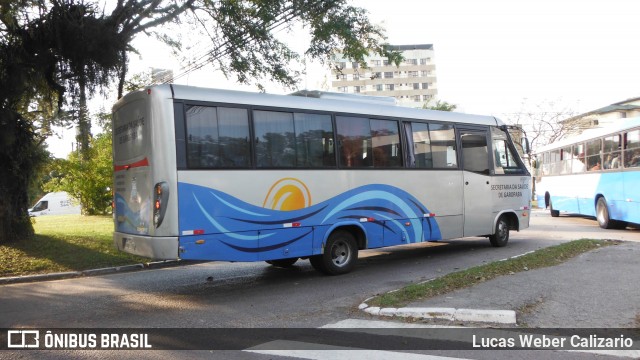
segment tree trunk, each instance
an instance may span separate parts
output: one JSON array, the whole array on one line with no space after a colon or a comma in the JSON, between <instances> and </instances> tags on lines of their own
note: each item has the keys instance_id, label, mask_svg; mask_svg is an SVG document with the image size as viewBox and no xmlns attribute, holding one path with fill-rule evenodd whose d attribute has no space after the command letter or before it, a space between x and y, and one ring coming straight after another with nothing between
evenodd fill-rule
<instances>
[{"instance_id":1,"label":"tree trunk","mask_svg":"<svg viewBox=\"0 0 640 360\"><path fill-rule=\"evenodd\" d=\"M86 93L86 83L84 76L80 76L79 83L79 100L77 141L81 159L86 160L89 155L89 147L91 132L91 121L89 117Z\"/></svg>"},{"instance_id":2,"label":"tree trunk","mask_svg":"<svg viewBox=\"0 0 640 360\"><path fill-rule=\"evenodd\" d=\"M24 120L15 112L3 108L0 115L0 163L3 167L3 171L0 177L0 243L23 240L32 236L34 232L28 214L28 190L29 176L42 159L37 150L38 146L35 140L34 133Z\"/></svg>"}]
</instances>

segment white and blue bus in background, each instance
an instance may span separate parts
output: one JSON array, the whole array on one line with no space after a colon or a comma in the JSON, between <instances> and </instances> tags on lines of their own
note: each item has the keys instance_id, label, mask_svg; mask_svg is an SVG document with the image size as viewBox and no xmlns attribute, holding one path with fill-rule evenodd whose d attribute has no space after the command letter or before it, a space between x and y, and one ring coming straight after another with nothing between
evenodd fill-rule
<instances>
[{"instance_id":1,"label":"white and blue bus in background","mask_svg":"<svg viewBox=\"0 0 640 360\"><path fill-rule=\"evenodd\" d=\"M405 108L375 97L305 91L290 96L209 89L177 85L160 85L126 95L113 106L114 199L115 245L122 251L157 259L264 261L276 266L290 266L299 259L309 259L314 268L328 274L341 274L352 270L360 250L472 236L487 236L493 246L505 246L511 230L528 228L532 179L514 146L506 125L493 117Z\"/></svg>"},{"instance_id":2,"label":"white and blue bus in background","mask_svg":"<svg viewBox=\"0 0 640 360\"><path fill-rule=\"evenodd\" d=\"M551 216L556 217L562 212L595 216L601 228L624 228L630 223L640 223L640 118L617 119L614 124L605 128L591 129L577 136L561 140L537 150L536 155L538 165L536 171L536 195L539 204L543 204L550 209Z\"/></svg>"}]
</instances>

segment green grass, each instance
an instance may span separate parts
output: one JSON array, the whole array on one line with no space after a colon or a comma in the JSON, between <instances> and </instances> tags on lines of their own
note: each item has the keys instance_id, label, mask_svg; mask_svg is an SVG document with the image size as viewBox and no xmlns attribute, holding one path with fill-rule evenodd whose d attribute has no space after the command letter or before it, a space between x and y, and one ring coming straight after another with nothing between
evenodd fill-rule
<instances>
[{"instance_id":1,"label":"green grass","mask_svg":"<svg viewBox=\"0 0 640 360\"><path fill-rule=\"evenodd\" d=\"M60 215L36 217L34 227L36 235L33 239L22 239L6 244L0 244L0 277L83 270L145 262L150 260L120 252L114 247L112 239L113 225L113 220L111 216Z\"/></svg>"},{"instance_id":2,"label":"green grass","mask_svg":"<svg viewBox=\"0 0 640 360\"><path fill-rule=\"evenodd\" d=\"M541 249L523 256L502 261L498 261L456 272L422 283L409 285L399 290L381 295L367 301L369 306L390 307L402 307L409 303L447 293L493 279L500 276L513 274L518 272L557 265L585 252L593 250L603 246L614 245L620 243L613 241L584 239L572 241L555 246Z\"/></svg>"}]
</instances>

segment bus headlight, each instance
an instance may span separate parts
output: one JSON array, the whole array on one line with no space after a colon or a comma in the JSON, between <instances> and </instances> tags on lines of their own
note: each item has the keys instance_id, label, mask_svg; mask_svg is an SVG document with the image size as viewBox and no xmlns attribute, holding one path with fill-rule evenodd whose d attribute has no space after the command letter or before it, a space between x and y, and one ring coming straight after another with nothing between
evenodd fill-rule
<instances>
[{"instance_id":1,"label":"bus headlight","mask_svg":"<svg viewBox=\"0 0 640 360\"><path fill-rule=\"evenodd\" d=\"M160 226L163 220L167 208L169 197L169 188L167 182L160 182L155 185L154 190L153 218L153 221L156 228Z\"/></svg>"}]
</instances>

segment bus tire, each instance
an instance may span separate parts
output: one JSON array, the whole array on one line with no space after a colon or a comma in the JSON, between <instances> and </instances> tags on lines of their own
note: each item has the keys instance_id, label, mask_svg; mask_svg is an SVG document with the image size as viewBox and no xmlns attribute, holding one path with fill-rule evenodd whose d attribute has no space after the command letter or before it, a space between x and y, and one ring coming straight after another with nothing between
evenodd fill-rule
<instances>
[{"instance_id":1,"label":"bus tire","mask_svg":"<svg viewBox=\"0 0 640 360\"><path fill-rule=\"evenodd\" d=\"M560 213L560 211L558 210L554 210L553 207L551 200L549 200L549 205L550 213L551 217L559 217Z\"/></svg>"},{"instance_id":2,"label":"bus tire","mask_svg":"<svg viewBox=\"0 0 640 360\"><path fill-rule=\"evenodd\" d=\"M299 258L295 257L293 258L279 259L266 261L266 264L267 263L276 267L284 268L288 268L292 266L297 262L298 259Z\"/></svg>"},{"instance_id":3,"label":"bus tire","mask_svg":"<svg viewBox=\"0 0 640 360\"><path fill-rule=\"evenodd\" d=\"M489 239L492 246L497 247L503 247L507 245L509 238L509 228L510 224L506 216L501 215L496 223L494 234L489 236Z\"/></svg>"},{"instance_id":4,"label":"bus tire","mask_svg":"<svg viewBox=\"0 0 640 360\"><path fill-rule=\"evenodd\" d=\"M330 235L325 245L323 254L310 257L311 265L317 270L328 275L339 275L347 273L351 271L355 265L358 255L358 247L354 237L350 232L342 230L337 230Z\"/></svg>"},{"instance_id":5,"label":"bus tire","mask_svg":"<svg viewBox=\"0 0 640 360\"><path fill-rule=\"evenodd\" d=\"M604 229L609 229L612 225L610 220L609 215L606 199L603 197L599 197L596 202L596 216L599 226Z\"/></svg>"},{"instance_id":6,"label":"bus tire","mask_svg":"<svg viewBox=\"0 0 640 360\"><path fill-rule=\"evenodd\" d=\"M605 198L602 196L597 199L596 206L596 216L599 226L604 229L622 229L626 228L626 223L618 221L611 219L609 214L607 202ZM624 227L621 226L624 225Z\"/></svg>"}]
</instances>

